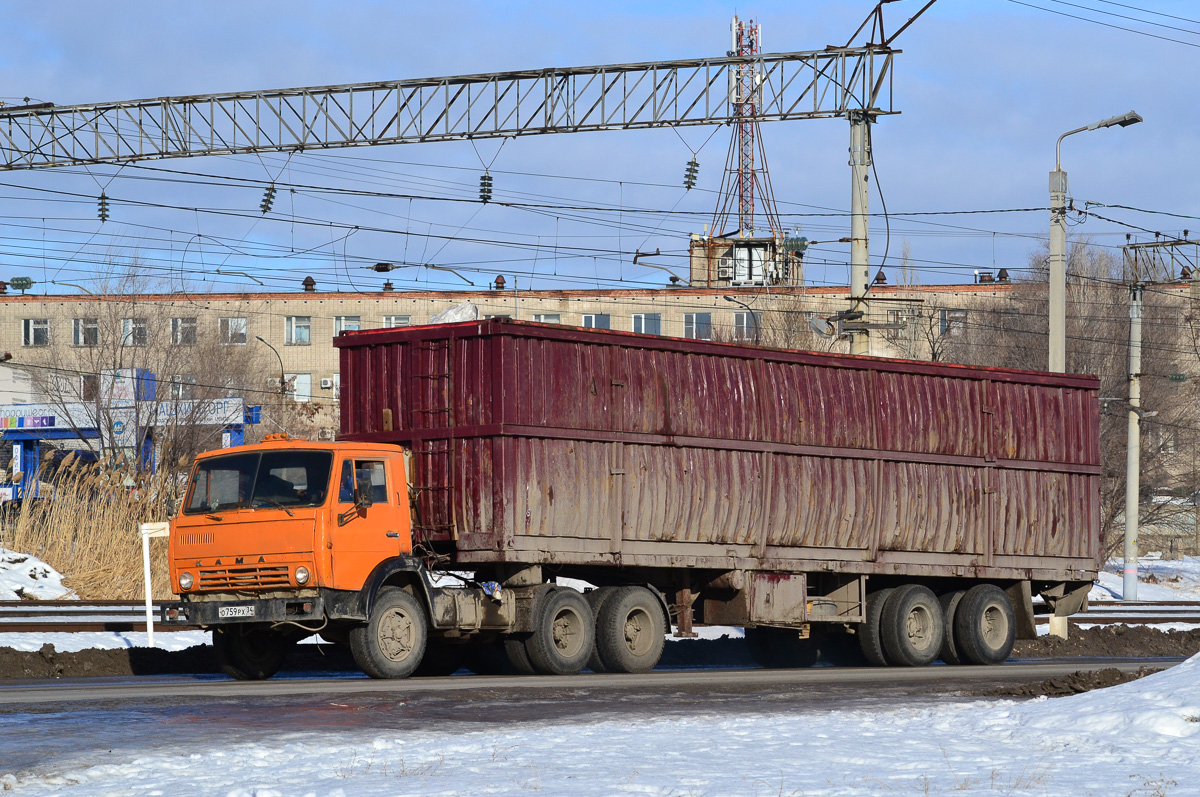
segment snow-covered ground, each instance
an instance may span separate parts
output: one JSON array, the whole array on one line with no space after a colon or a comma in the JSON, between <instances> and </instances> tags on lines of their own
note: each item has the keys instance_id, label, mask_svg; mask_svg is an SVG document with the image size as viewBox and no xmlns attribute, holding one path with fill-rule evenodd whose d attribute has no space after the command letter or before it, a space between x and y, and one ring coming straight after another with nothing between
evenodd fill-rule
<instances>
[{"instance_id":1,"label":"snow-covered ground","mask_svg":"<svg viewBox=\"0 0 1200 797\"><path fill-rule=\"evenodd\" d=\"M445 726L438 720L419 730L387 730L386 711L375 727L349 729L339 723L315 728L298 716L295 730L261 729L229 739L209 728L182 747L178 742L127 750L106 741L103 750L76 754L20 772L6 772L0 762L0 787L16 794L157 795L193 794L244 797L395 795L520 795L536 792L554 795L807 795L984 793L1002 795L1183 795L1200 794L1200 656L1170 670L1128 684L1071 697L1028 701L975 701L883 710L729 712L657 717L636 713L579 716L564 720ZM95 734L104 734L104 719L96 718ZM0 747L20 742L11 736Z\"/></svg>"},{"instance_id":2,"label":"snow-covered ground","mask_svg":"<svg viewBox=\"0 0 1200 797\"><path fill-rule=\"evenodd\" d=\"M62 576L50 566L33 556L0 547L0 601L25 599L48 600L77 598L74 592L62 585Z\"/></svg>"}]
</instances>

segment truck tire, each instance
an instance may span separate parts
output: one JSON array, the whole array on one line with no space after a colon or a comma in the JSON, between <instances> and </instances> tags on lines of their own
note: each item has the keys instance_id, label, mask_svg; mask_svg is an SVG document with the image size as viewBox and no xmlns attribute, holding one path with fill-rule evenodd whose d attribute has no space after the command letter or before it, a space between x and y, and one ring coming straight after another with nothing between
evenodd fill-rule
<instances>
[{"instance_id":1,"label":"truck tire","mask_svg":"<svg viewBox=\"0 0 1200 797\"><path fill-rule=\"evenodd\" d=\"M610 586L603 586L584 593L584 596L592 610L593 618L599 634L599 617L604 604L617 588ZM595 673L609 672L599 657L599 639L596 644L586 666L590 670Z\"/></svg>"},{"instance_id":2,"label":"truck tire","mask_svg":"<svg viewBox=\"0 0 1200 797\"><path fill-rule=\"evenodd\" d=\"M957 610L965 591L953 591L939 596L939 602L942 606L944 635L940 657L943 662L948 665L958 665L963 663L955 638L954 623Z\"/></svg>"},{"instance_id":3,"label":"truck tire","mask_svg":"<svg viewBox=\"0 0 1200 797\"><path fill-rule=\"evenodd\" d=\"M594 658L598 658L607 672L642 673L652 671L661 657L665 642L665 620L660 601L648 588L636 586L616 588L614 592L602 601L596 624Z\"/></svg>"},{"instance_id":4,"label":"truck tire","mask_svg":"<svg viewBox=\"0 0 1200 797\"><path fill-rule=\"evenodd\" d=\"M800 639L798 630L759 626L745 629L745 637L752 656L762 667L769 669L810 668L818 659L820 651L817 641L813 639Z\"/></svg>"},{"instance_id":5,"label":"truck tire","mask_svg":"<svg viewBox=\"0 0 1200 797\"><path fill-rule=\"evenodd\" d=\"M361 669L370 677L382 679L400 679L412 675L420 664L426 649L428 637L428 623L424 609L418 600L410 593L397 587L382 587L377 595L368 623L353 627L348 634L352 656Z\"/></svg>"},{"instance_id":6,"label":"truck tire","mask_svg":"<svg viewBox=\"0 0 1200 797\"><path fill-rule=\"evenodd\" d=\"M932 591L923 585L909 584L897 588L888 599L881 614L880 627L881 640L888 660L893 664L910 667L927 666L937 659L942 647L944 636L944 622L940 603Z\"/></svg>"},{"instance_id":7,"label":"truck tire","mask_svg":"<svg viewBox=\"0 0 1200 797\"><path fill-rule=\"evenodd\" d=\"M566 588L544 590L538 597L533 610L533 631L525 641L524 646L534 670L540 674L555 675L575 674L582 670L593 652L595 640L595 624L590 607L580 592Z\"/></svg>"},{"instance_id":8,"label":"truck tire","mask_svg":"<svg viewBox=\"0 0 1200 797\"><path fill-rule=\"evenodd\" d=\"M530 635L526 634L516 634L505 637L502 644L508 663L515 673L521 675L534 675L538 672L530 660L526 645Z\"/></svg>"},{"instance_id":9,"label":"truck tire","mask_svg":"<svg viewBox=\"0 0 1200 797\"><path fill-rule=\"evenodd\" d=\"M270 678L279 670L292 643L287 637L265 626L252 624L234 624L213 628L213 643L216 656L221 669L227 675L238 680L264 680Z\"/></svg>"},{"instance_id":10,"label":"truck tire","mask_svg":"<svg viewBox=\"0 0 1200 797\"><path fill-rule=\"evenodd\" d=\"M992 584L979 584L966 591L955 612L955 637L959 654L966 663L983 665L1003 663L1011 653L1015 637L1015 613L1010 599L1004 591Z\"/></svg>"},{"instance_id":11,"label":"truck tire","mask_svg":"<svg viewBox=\"0 0 1200 797\"><path fill-rule=\"evenodd\" d=\"M869 664L876 666L888 666L888 661L881 642L880 625L883 611L890 596L894 592L894 588L884 588L867 595L864 620L858 627L857 632L860 649Z\"/></svg>"}]
</instances>

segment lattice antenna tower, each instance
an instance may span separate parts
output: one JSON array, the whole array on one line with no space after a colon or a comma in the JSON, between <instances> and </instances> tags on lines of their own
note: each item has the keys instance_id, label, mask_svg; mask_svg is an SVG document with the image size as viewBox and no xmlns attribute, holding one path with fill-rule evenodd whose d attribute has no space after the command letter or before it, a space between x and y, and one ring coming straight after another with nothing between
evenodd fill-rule
<instances>
[{"instance_id":1,"label":"lattice antenna tower","mask_svg":"<svg viewBox=\"0 0 1200 797\"><path fill-rule=\"evenodd\" d=\"M755 237L757 232L756 211L760 212L772 237L782 237L782 231L769 177L759 129L759 117L762 95L762 72L757 59L731 67L729 82L730 89L729 98L735 120L735 125L712 227L712 235L723 235L736 200L738 229L740 237ZM735 14L731 23L731 57L754 59L762 52L761 26L752 20L742 21Z\"/></svg>"}]
</instances>

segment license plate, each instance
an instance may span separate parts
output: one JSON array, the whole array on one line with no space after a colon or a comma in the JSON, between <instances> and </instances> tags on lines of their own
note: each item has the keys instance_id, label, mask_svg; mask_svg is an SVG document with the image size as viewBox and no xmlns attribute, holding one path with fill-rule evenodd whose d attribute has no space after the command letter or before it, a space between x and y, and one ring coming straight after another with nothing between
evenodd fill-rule
<instances>
[{"instance_id":1,"label":"license plate","mask_svg":"<svg viewBox=\"0 0 1200 797\"><path fill-rule=\"evenodd\" d=\"M254 617L254 606L226 606L224 607L219 607L218 614L219 618Z\"/></svg>"}]
</instances>

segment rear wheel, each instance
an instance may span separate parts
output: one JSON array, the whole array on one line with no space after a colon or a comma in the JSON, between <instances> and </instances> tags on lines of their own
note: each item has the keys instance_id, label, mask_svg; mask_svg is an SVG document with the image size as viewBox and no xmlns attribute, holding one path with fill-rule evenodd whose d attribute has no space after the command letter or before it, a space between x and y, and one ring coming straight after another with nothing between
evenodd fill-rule
<instances>
[{"instance_id":1,"label":"rear wheel","mask_svg":"<svg viewBox=\"0 0 1200 797\"><path fill-rule=\"evenodd\" d=\"M867 597L864 622L859 625L857 632L860 649L870 665L887 667L888 661L881 642L880 627L883 611L890 596L895 591L892 587L871 592Z\"/></svg>"},{"instance_id":2,"label":"rear wheel","mask_svg":"<svg viewBox=\"0 0 1200 797\"><path fill-rule=\"evenodd\" d=\"M943 622L944 636L940 656L941 660L947 665L958 665L963 663L955 639L954 622L958 606L965 592L960 590L940 595L939 600L943 614Z\"/></svg>"},{"instance_id":3,"label":"rear wheel","mask_svg":"<svg viewBox=\"0 0 1200 797\"><path fill-rule=\"evenodd\" d=\"M595 624L591 609L582 594L572 589L558 588L543 591L538 597L533 612L533 631L525 641L525 650L535 671L542 674L564 675L578 673L585 666L593 651L595 639Z\"/></svg>"},{"instance_id":4,"label":"rear wheel","mask_svg":"<svg viewBox=\"0 0 1200 797\"><path fill-rule=\"evenodd\" d=\"M619 587L604 601L598 614L595 633L596 643L593 659L598 657L605 670L612 672L635 673L649 672L656 666L663 652L665 641L665 621L660 602L650 590L644 587Z\"/></svg>"},{"instance_id":5,"label":"rear wheel","mask_svg":"<svg viewBox=\"0 0 1200 797\"><path fill-rule=\"evenodd\" d=\"M349 643L354 660L365 673L373 678L390 679L404 678L412 675L420 664L426 649L428 634L428 624L423 607L413 595L397 587L384 587L378 592L368 623L352 628L349 634Z\"/></svg>"},{"instance_id":6,"label":"rear wheel","mask_svg":"<svg viewBox=\"0 0 1200 797\"><path fill-rule=\"evenodd\" d=\"M526 634L516 634L505 637L502 644L508 664L516 674L527 675L537 674L537 670L532 663L526 645L530 635Z\"/></svg>"},{"instance_id":7,"label":"rear wheel","mask_svg":"<svg viewBox=\"0 0 1200 797\"><path fill-rule=\"evenodd\" d=\"M775 669L806 668L816 663L820 653L817 641L811 638L801 639L797 630L759 626L745 629L746 640L753 658L764 668Z\"/></svg>"},{"instance_id":8,"label":"rear wheel","mask_svg":"<svg viewBox=\"0 0 1200 797\"><path fill-rule=\"evenodd\" d=\"M941 606L933 592L923 585L910 584L898 588L888 599L881 615L880 628L881 640L888 659L893 664L912 667L925 666L936 660L941 650L944 636L944 627Z\"/></svg>"},{"instance_id":9,"label":"rear wheel","mask_svg":"<svg viewBox=\"0 0 1200 797\"><path fill-rule=\"evenodd\" d=\"M213 643L218 662L223 672L236 680L262 680L270 678L279 670L293 642L284 635L265 626L250 624L235 624L214 628Z\"/></svg>"},{"instance_id":10,"label":"rear wheel","mask_svg":"<svg viewBox=\"0 0 1200 797\"><path fill-rule=\"evenodd\" d=\"M1005 592L992 584L978 584L965 593L956 610L955 631L958 650L964 661L973 664L999 664L1006 660L1011 653L1015 638L1015 614L1011 601Z\"/></svg>"},{"instance_id":11,"label":"rear wheel","mask_svg":"<svg viewBox=\"0 0 1200 797\"><path fill-rule=\"evenodd\" d=\"M597 628L597 636L599 636L599 621L600 613L605 603L613 594L617 587L603 586L585 593L584 596L592 610L594 622ZM602 673L608 671L601 659L599 653L599 638L596 644L586 666L594 673Z\"/></svg>"}]
</instances>

